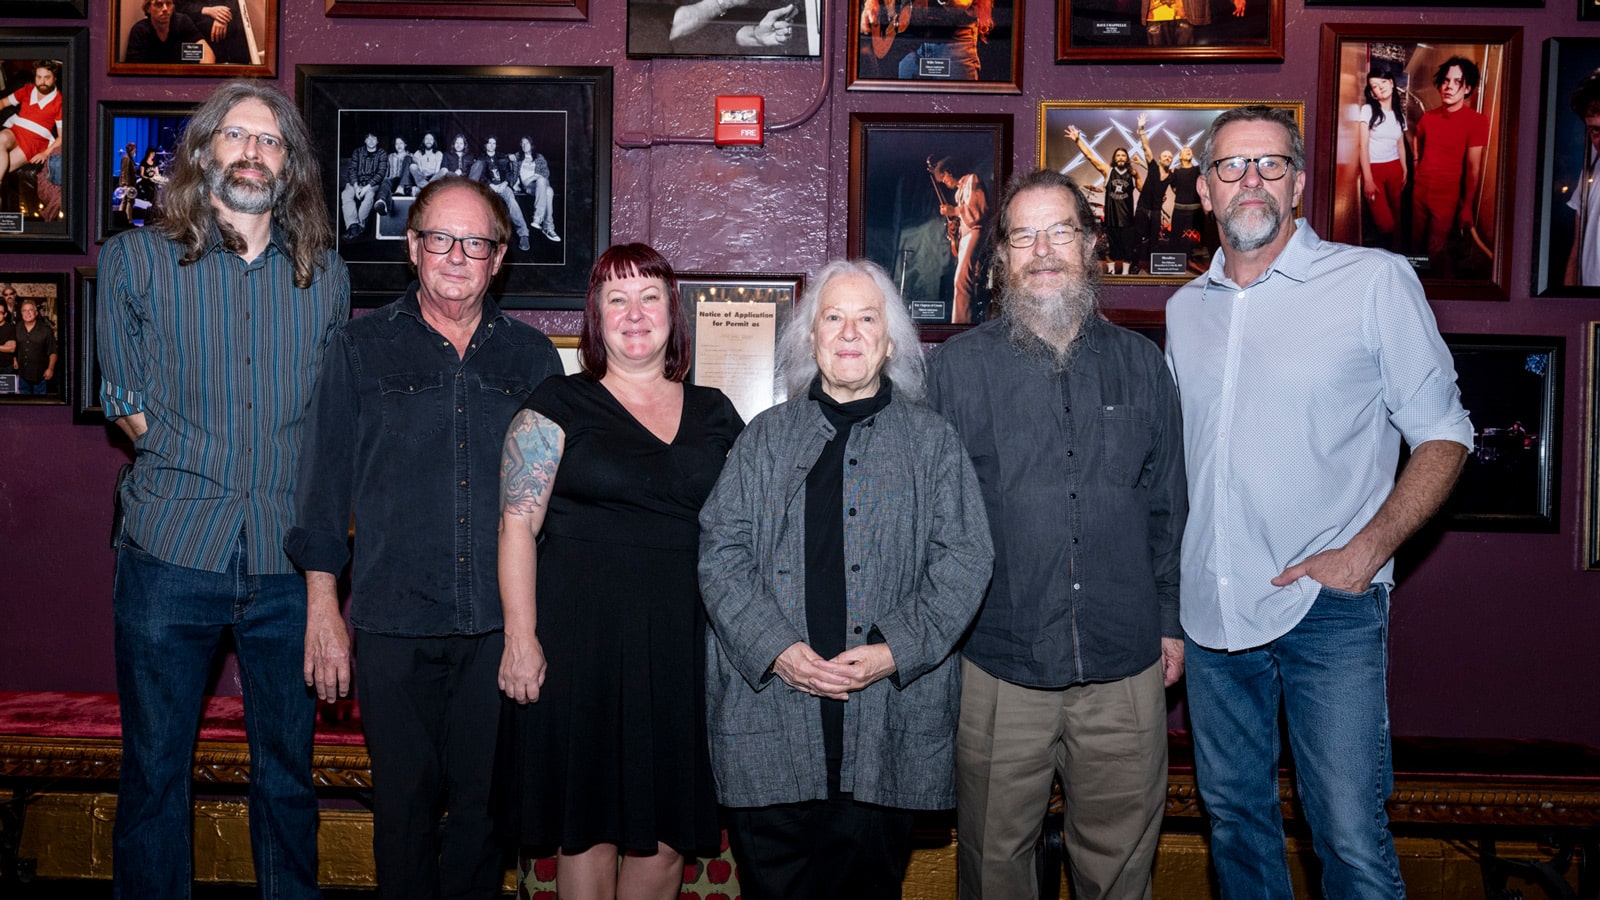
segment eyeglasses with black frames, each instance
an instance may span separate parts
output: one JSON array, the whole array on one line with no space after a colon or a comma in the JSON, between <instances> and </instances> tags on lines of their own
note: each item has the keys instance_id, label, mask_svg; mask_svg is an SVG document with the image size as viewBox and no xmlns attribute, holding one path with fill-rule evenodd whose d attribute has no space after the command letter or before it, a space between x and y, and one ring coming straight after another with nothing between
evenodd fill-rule
<instances>
[{"instance_id":1,"label":"eyeglasses with black frames","mask_svg":"<svg viewBox=\"0 0 1600 900\"><path fill-rule=\"evenodd\" d=\"M225 144L233 146L245 146L254 138L258 150L265 155L280 156L288 149L281 137L268 133L254 133L236 125L213 130L213 134L220 136Z\"/></svg>"},{"instance_id":2,"label":"eyeglasses with black frames","mask_svg":"<svg viewBox=\"0 0 1600 900\"><path fill-rule=\"evenodd\" d=\"M1220 180L1226 183L1238 182L1244 177L1251 164L1255 165L1258 176L1265 181L1279 181L1293 169L1292 158L1286 155L1265 155L1253 158L1240 156L1227 157L1213 161L1211 165Z\"/></svg>"},{"instance_id":3,"label":"eyeglasses with black frames","mask_svg":"<svg viewBox=\"0 0 1600 900\"><path fill-rule=\"evenodd\" d=\"M1043 234L1050 245L1065 245L1073 242L1082 229L1077 225L1067 222L1060 222L1041 229L1022 227L1016 228L1007 233L1006 240L1010 247L1018 249L1026 249L1034 246L1039 235Z\"/></svg>"},{"instance_id":4,"label":"eyeglasses with black frames","mask_svg":"<svg viewBox=\"0 0 1600 900\"><path fill-rule=\"evenodd\" d=\"M414 231L421 240L422 246L427 252L438 255L448 255L456 245L460 245L464 254L469 258L477 260L488 259L500 242L485 237L473 236L456 236L444 231L430 230Z\"/></svg>"}]
</instances>

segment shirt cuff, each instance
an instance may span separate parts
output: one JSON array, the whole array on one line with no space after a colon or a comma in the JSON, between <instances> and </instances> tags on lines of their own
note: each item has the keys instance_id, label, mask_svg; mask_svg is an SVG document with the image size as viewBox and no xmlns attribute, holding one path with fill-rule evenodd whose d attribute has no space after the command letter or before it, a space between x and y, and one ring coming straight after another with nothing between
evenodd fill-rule
<instances>
[{"instance_id":1,"label":"shirt cuff","mask_svg":"<svg viewBox=\"0 0 1600 900\"><path fill-rule=\"evenodd\" d=\"M350 559L350 549L343 536L315 532L299 526L290 528L283 541L283 550L294 565L304 571L328 572L337 574L343 571Z\"/></svg>"}]
</instances>

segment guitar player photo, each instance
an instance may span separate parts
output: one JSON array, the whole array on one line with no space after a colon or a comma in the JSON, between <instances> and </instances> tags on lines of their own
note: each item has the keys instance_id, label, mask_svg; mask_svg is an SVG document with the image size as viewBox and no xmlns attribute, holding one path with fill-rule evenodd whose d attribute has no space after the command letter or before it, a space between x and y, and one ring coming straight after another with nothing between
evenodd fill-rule
<instances>
[{"instance_id":1,"label":"guitar player photo","mask_svg":"<svg viewBox=\"0 0 1600 900\"><path fill-rule=\"evenodd\" d=\"M852 86L917 91L916 82L931 90L994 90L997 84L1008 89L1017 82L1013 34L1015 3L1009 0L853 0L853 31L857 46Z\"/></svg>"}]
</instances>

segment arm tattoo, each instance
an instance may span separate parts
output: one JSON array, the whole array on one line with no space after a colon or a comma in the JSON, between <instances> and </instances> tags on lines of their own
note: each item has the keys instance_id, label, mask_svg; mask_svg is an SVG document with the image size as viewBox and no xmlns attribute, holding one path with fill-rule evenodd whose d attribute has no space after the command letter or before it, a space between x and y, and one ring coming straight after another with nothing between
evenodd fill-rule
<instances>
[{"instance_id":1,"label":"arm tattoo","mask_svg":"<svg viewBox=\"0 0 1600 900\"><path fill-rule=\"evenodd\" d=\"M501 512L527 516L539 508L556 474L561 454L561 429L549 419L531 410L518 411L508 431L503 450L501 469Z\"/></svg>"}]
</instances>

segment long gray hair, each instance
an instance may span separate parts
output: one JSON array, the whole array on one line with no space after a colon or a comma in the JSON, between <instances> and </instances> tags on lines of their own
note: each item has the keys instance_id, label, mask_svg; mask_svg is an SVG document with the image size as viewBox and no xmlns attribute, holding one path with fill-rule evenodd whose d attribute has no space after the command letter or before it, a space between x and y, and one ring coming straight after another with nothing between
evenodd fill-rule
<instances>
[{"instance_id":1,"label":"long gray hair","mask_svg":"<svg viewBox=\"0 0 1600 900\"><path fill-rule=\"evenodd\" d=\"M832 281L843 276L865 276L875 284L883 297L888 335L893 351L883 369L893 383L896 397L920 401L925 397L925 366L921 344L916 328L902 299L885 270L875 263L865 260L836 260L826 265L812 277L779 336L777 354L779 368L789 398L804 397L819 370L813 354L812 337L822 295Z\"/></svg>"}]
</instances>

